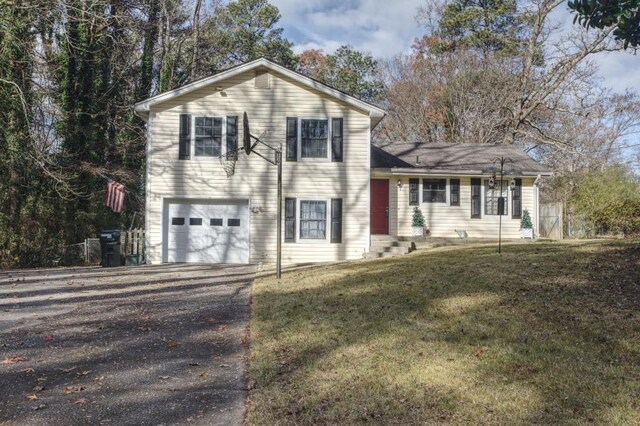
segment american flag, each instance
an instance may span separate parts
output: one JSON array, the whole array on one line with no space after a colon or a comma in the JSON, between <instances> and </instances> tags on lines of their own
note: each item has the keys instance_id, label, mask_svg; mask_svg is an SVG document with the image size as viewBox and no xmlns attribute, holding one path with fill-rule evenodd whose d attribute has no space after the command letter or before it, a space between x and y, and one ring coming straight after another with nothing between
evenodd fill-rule
<instances>
[{"instance_id":1,"label":"american flag","mask_svg":"<svg viewBox=\"0 0 640 426\"><path fill-rule=\"evenodd\" d=\"M106 194L105 198L104 205L110 208L117 213L121 211L122 209L124 199L125 187L123 184L113 181L108 181L107 183Z\"/></svg>"}]
</instances>

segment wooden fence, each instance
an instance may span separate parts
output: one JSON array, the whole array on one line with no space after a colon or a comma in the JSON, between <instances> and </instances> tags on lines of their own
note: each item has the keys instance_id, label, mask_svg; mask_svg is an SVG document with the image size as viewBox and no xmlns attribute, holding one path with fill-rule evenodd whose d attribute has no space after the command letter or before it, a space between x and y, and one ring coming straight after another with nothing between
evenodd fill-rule
<instances>
[{"instance_id":1,"label":"wooden fence","mask_svg":"<svg viewBox=\"0 0 640 426\"><path fill-rule=\"evenodd\" d=\"M132 229L130 230L121 232L120 242L121 244L121 253L123 256L130 255L144 255L145 242L145 233L144 229Z\"/></svg>"},{"instance_id":2,"label":"wooden fence","mask_svg":"<svg viewBox=\"0 0 640 426\"><path fill-rule=\"evenodd\" d=\"M563 214L562 203L559 202L555 203L540 204L540 215L539 222L540 228L539 233L541 238L548 238L556 240L560 240L563 239Z\"/></svg>"},{"instance_id":3,"label":"wooden fence","mask_svg":"<svg viewBox=\"0 0 640 426\"><path fill-rule=\"evenodd\" d=\"M121 231L120 241L121 247L121 254L124 258L129 255L136 255L140 256L139 261L143 260L145 252L145 246L144 241L145 237L145 233L144 229L131 229L133 230ZM82 257L78 257L73 263L100 264L101 260L101 248L99 238L88 238L85 241L73 246L82 246L78 251ZM70 260L65 263L70 263Z\"/></svg>"}]
</instances>

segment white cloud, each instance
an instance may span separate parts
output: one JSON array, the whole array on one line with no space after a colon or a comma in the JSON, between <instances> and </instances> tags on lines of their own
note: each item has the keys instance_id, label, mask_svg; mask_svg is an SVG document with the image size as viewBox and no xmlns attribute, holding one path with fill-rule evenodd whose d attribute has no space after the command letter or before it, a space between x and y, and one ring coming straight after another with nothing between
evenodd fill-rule
<instances>
[{"instance_id":1,"label":"white cloud","mask_svg":"<svg viewBox=\"0 0 640 426\"><path fill-rule=\"evenodd\" d=\"M282 15L280 23L285 30L285 36L295 43L294 51L298 53L309 48L321 49L328 53L335 51L339 46L347 44L353 45L356 49L368 51L375 57L389 57L409 50L415 38L423 34L423 30L415 20L418 8L424 4L424 0L271 0L271 3L278 7ZM598 75L603 78L603 85L617 91L622 91L627 88L640 89L640 55L632 55L627 52L614 52L594 55L591 60L600 68ZM565 29L571 27L572 19L567 9L555 11L553 17L560 22Z\"/></svg>"},{"instance_id":2,"label":"white cloud","mask_svg":"<svg viewBox=\"0 0 640 426\"><path fill-rule=\"evenodd\" d=\"M389 57L409 49L414 39L422 33L415 19L418 7L422 4L422 0L360 0L332 1L314 0L302 2L294 0L272 0L271 2L279 8L282 15L280 23L285 29L285 35L297 45L295 51L299 52L305 47L320 48L331 54L340 45L349 44L360 50L370 51L375 57Z\"/></svg>"},{"instance_id":3,"label":"white cloud","mask_svg":"<svg viewBox=\"0 0 640 426\"><path fill-rule=\"evenodd\" d=\"M629 52L608 52L606 53L600 53L593 56L593 61L599 69L597 74L603 79L603 85L617 92L623 92L627 89L631 89L636 91L640 91L640 56L632 54Z\"/></svg>"}]
</instances>

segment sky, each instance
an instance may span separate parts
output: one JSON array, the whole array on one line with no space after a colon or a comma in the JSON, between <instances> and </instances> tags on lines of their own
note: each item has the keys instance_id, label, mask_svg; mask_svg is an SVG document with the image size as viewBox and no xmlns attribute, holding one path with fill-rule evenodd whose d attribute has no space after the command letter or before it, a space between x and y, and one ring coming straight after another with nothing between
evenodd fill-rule
<instances>
[{"instance_id":1,"label":"sky","mask_svg":"<svg viewBox=\"0 0 640 426\"><path fill-rule=\"evenodd\" d=\"M282 17L279 23L285 30L283 35L295 44L294 51L298 53L309 48L321 49L327 53L331 53L341 45L349 44L360 50L367 51L377 58L388 58L398 53L409 52L414 39L425 32L415 19L419 7L423 4L423 0L272 0L270 2L279 8ZM598 67L603 86L608 87L617 92L622 92L627 88L640 90L640 52L636 55L629 52L613 52L594 55L592 59ZM566 9L555 12L555 18L567 26L571 25L573 16Z\"/></svg>"}]
</instances>

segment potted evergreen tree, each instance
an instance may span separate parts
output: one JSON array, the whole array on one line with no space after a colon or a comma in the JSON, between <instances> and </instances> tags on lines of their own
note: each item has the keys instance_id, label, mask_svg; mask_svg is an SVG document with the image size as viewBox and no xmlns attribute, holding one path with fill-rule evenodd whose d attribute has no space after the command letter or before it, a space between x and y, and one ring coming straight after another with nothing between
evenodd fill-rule
<instances>
[{"instance_id":1,"label":"potted evergreen tree","mask_svg":"<svg viewBox=\"0 0 640 426\"><path fill-rule=\"evenodd\" d=\"M529 211L525 209L522 214L521 222L520 226L521 238L528 239L533 239L533 227L532 222Z\"/></svg>"},{"instance_id":2,"label":"potted evergreen tree","mask_svg":"<svg viewBox=\"0 0 640 426\"><path fill-rule=\"evenodd\" d=\"M424 237L425 221L424 215L420 209L416 206L413 211L412 222L412 236Z\"/></svg>"}]
</instances>

